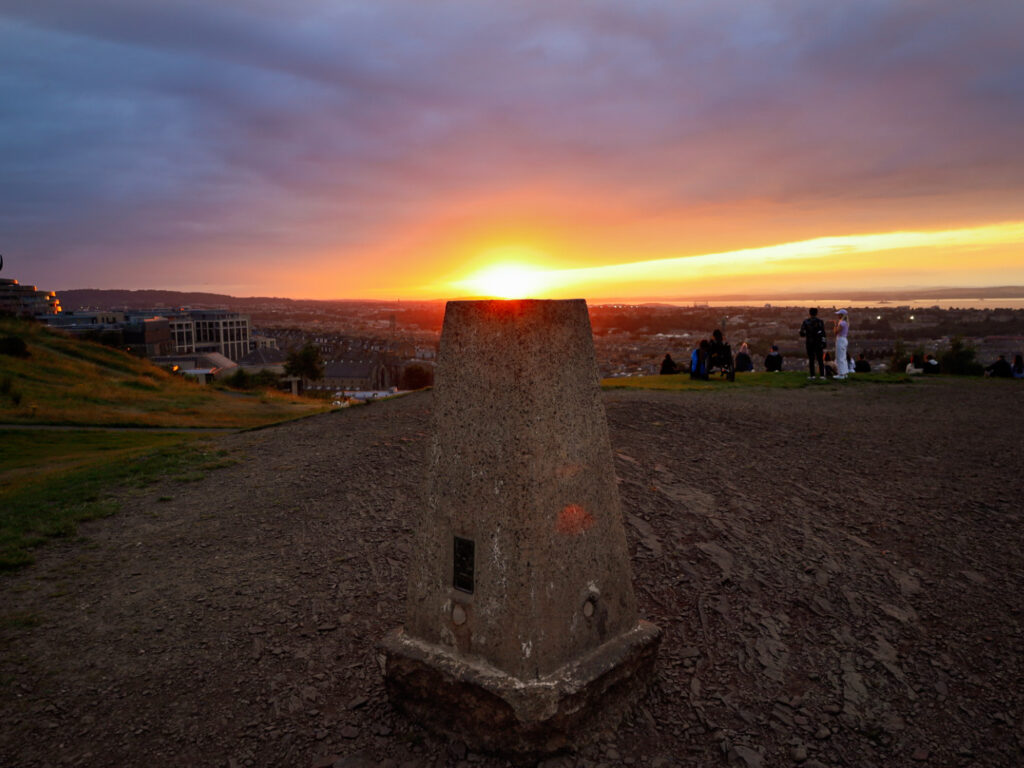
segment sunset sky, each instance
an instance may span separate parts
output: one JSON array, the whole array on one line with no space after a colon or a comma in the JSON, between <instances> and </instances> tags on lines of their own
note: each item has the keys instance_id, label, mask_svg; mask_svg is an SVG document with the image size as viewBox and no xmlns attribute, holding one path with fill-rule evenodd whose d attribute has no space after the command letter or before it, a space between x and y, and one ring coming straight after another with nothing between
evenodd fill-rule
<instances>
[{"instance_id":1,"label":"sunset sky","mask_svg":"<svg viewBox=\"0 0 1024 768\"><path fill-rule=\"evenodd\" d=\"M1024 283L1024 1L700 0L293 0L0 0L0 275L47 288L155 288L308 298L438 298L519 292L541 297L628 298L702 298L747 293L769 296Z\"/></svg>"}]
</instances>

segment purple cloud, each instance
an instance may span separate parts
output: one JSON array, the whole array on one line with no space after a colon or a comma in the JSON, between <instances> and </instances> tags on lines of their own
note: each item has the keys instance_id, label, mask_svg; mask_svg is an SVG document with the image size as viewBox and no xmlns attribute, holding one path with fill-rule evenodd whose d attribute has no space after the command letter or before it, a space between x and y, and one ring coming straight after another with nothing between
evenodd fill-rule
<instances>
[{"instance_id":1,"label":"purple cloud","mask_svg":"<svg viewBox=\"0 0 1024 768\"><path fill-rule=\"evenodd\" d=\"M481 202L536 187L536 204L520 201L509 215L606 241L617 236L601 222L610 219L622 238L622 260L651 255L626 252L649 222L678 222L680 230L756 208L764 218L814 237L840 222L863 231L891 222L896 207L912 226L957 215L967 221L1004 218L1020 210L1024 169L1017 146L1024 109L1024 7L1018 1L830 4L805 0L766 5L735 2L522 2L503 4L460 1L237 3L34 0L4 4L0 18L0 248L32 281L57 287L144 284L169 254L178 261L159 279L195 285L215 252L230 266L331 252L340 263L382 250L398 254L395 233L425 231L439 218L472 229L499 215Z\"/></svg>"}]
</instances>

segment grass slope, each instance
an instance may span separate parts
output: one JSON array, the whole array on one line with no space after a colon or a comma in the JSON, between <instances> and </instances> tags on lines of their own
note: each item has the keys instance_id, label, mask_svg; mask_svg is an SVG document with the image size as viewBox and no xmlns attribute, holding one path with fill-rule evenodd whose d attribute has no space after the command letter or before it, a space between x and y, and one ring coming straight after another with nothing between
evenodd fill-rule
<instances>
[{"instance_id":1,"label":"grass slope","mask_svg":"<svg viewBox=\"0 0 1024 768\"><path fill-rule=\"evenodd\" d=\"M25 358L0 354L0 423L210 428L221 427L252 427L327 410L325 403L273 392L253 394L227 393L209 388L168 373L146 360L91 342L82 341L40 325L10 318L0 318L0 337L19 337L25 342L29 355Z\"/></svg>"},{"instance_id":2,"label":"grass slope","mask_svg":"<svg viewBox=\"0 0 1024 768\"><path fill-rule=\"evenodd\" d=\"M183 483L201 479L206 471L226 464L229 460L220 452L215 452L201 435L150 431L52 431L0 429L0 570L15 568L32 563L32 550L51 539L74 537L79 522L114 514L120 506L111 492L114 488L141 487L167 475Z\"/></svg>"},{"instance_id":3,"label":"grass slope","mask_svg":"<svg viewBox=\"0 0 1024 768\"><path fill-rule=\"evenodd\" d=\"M31 562L33 549L54 538L75 536L78 522L113 514L119 506L115 492L169 476L185 484L224 463L200 434L160 432L159 428L252 428L327 410L326 403L272 392L247 394L218 391L170 374L145 360L26 321L0 316L0 340L15 338L23 340L28 356L0 354L0 424L46 426L149 427L153 430L4 429L0 425L0 570L20 567Z\"/></svg>"}]
</instances>

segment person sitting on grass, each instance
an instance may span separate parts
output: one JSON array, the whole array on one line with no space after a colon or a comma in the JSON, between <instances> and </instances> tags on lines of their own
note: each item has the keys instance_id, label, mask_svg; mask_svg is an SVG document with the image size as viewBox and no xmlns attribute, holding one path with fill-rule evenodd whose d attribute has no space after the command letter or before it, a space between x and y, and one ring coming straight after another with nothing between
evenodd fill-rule
<instances>
[{"instance_id":1,"label":"person sitting on grass","mask_svg":"<svg viewBox=\"0 0 1024 768\"><path fill-rule=\"evenodd\" d=\"M777 344L771 344L771 350L765 358L764 363L766 372L778 372L782 371L783 363L783 357L780 352Z\"/></svg>"},{"instance_id":2,"label":"person sitting on grass","mask_svg":"<svg viewBox=\"0 0 1024 768\"><path fill-rule=\"evenodd\" d=\"M923 370L923 374L936 374L940 372L940 365L937 359L935 359L931 354L926 354L922 368Z\"/></svg>"},{"instance_id":3,"label":"person sitting on grass","mask_svg":"<svg viewBox=\"0 0 1024 768\"><path fill-rule=\"evenodd\" d=\"M740 349L735 358L735 372L748 372L753 371L753 365L749 350L748 344L745 342L741 344Z\"/></svg>"},{"instance_id":4,"label":"person sitting on grass","mask_svg":"<svg viewBox=\"0 0 1024 768\"><path fill-rule=\"evenodd\" d=\"M864 353L860 353L854 365L854 373L869 373L871 370L871 366Z\"/></svg>"},{"instance_id":5,"label":"person sitting on grass","mask_svg":"<svg viewBox=\"0 0 1024 768\"><path fill-rule=\"evenodd\" d=\"M1011 368L1012 375L1016 379L1024 379L1024 358L1021 354L1017 354L1014 359L1014 362Z\"/></svg>"},{"instance_id":6,"label":"person sitting on grass","mask_svg":"<svg viewBox=\"0 0 1024 768\"><path fill-rule=\"evenodd\" d=\"M1004 355L999 355L997 360L992 364L988 366L984 369L987 376L1001 378L1013 378L1013 372L1010 363L1006 360Z\"/></svg>"},{"instance_id":7,"label":"person sitting on grass","mask_svg":"<svg viewBox=\"0 0 1024 768\"><path fill-rule=\"evenodd\" d=\"M707 340L701 340L698 348L693 350L691 357L690 372L691 379L704 380L708 380L708 368L709 344Z\"/></svg>"},{"instance_id":8,"label":"person sitting on grass","mask_svg":"<svg viewBox=\"0 0 1024 768\"><path fill-rule=\"evenodd\" d=\"M838 372L838 368L830 353L826 351L823 358L824 366L825 378L830 379L836 376Z\"/></svg>"},{"instance_id":9,"label":"person sitting on grass","mask_svg":"<svg viewBox=\"0 0 1024 768\"><path fill-rule=\"evenodd\" d=\"M660 375L667 375L678 373L678 368L676 364L669 354L666 355L661 364Z\"/></svg>"}]
</instances>

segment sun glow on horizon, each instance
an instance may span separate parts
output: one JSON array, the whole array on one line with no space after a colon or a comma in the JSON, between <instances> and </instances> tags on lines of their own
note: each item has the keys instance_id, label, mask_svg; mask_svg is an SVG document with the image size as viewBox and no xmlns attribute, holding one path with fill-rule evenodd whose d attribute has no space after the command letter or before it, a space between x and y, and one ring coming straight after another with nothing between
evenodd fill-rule
<instances>
[{"instance_id":1,"label":"sun glow on horizon","mask_svg":"<svg viewBox=\"0 0 1024 768\"><path fill-rule=\"evenodd\" d=\"M986 282L996 278L1019 257L1017 249L1024 240L1024 221L1013 221L990 225L933 231L911 230L823 237L734 250L573 268L541 267L530 263L546 256L526 249L501 249L483 253L488 265L468 277L449 285L474 295L501 298L564 298L587 295L591 297L630 291L640 296L671 295L690 290L706 291L726 286L734 288L772 290L795 287L804 274L845 273L850 289L856 279L908 276L929 273L938 263L957 274L976 274L987 269Z\"/></svg>"},{"instance_id":2,"label":"sun glow on horizon","mask_svg":"<svg viewBox=\"0 0 1024 768\"><path fill-rule=\"evenodd\" d=\"M459 283L460 286L476 295L505 299L518 299L538 296L544 293L547 287L546 272L538 268L518 263L499 263L484 268Z\"/></svg>"}]
</instances>

